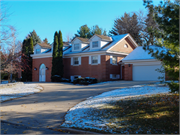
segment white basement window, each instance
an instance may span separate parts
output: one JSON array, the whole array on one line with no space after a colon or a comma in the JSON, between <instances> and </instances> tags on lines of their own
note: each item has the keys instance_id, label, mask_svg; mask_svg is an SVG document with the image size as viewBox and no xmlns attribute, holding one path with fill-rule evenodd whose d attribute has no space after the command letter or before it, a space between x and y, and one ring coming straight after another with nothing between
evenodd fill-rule
<instances>
[{"instance_id":1,"label":"white basement window","mask_svg":"<svg viewBox=\"0 0 180 135\"><path fill-rule=\"evenodd\" d=\"M74 50L79 50L80 46L79 44L74 44Z\"/></svg>"},{"instance_id":2,"label":"white basement window","mask_svg":"<svg viewBox=\"0 0 180 135\"><path fill-rule=\"evenodd\" d=\"M92 56L92 64L98 64L98 56Z\"/></svg>"},{"instance_id":3,"label":"white basement window","mask_svg":"<svg viewBox=\"0 0 180 135\"><path fill-rule=\"evenodd\" d=\"M74 57L73 59L73 63L74 65L78 65L79 63L78 57Z\"/></svg>"},{"instance_id":4,"label":"white basement window","mask_svg":"<svg viewBox=\"0 0 180 135\"><path fill-rule=\"evenodd\" d=\"M92 48L97 48L98 46L98 41L94 41L93 43L92 41Z\"/></svg>"},{"instance_id":5,"label":"white basement window","mask_svg":"<svg viewBox=\"0 0 180 135\"><path fill-rule=\"evenodd\" d=\"M118 74L110 74L110 79L120 79L120 75Z\"/></svg>"}]
</instances>

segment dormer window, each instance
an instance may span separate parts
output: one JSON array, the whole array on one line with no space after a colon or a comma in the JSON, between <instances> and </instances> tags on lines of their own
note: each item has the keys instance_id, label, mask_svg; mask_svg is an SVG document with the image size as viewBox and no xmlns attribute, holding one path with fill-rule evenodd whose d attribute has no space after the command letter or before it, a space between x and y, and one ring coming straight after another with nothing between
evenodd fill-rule
<instances>
[{"instance_id":1,"label":"dormer window","mask_svg":"<svg viewBox=\"0 0 180 135\"><path fill-rule=\"evenodd\" d=\"M92 48L97 48L98 46L98 41L94 41L93 43L92 41Z\"/></svg>"},{"instance_id":2,"label":"dormer window","mask_svg":"<svg viewBox=\"0 0 180 135\"><path fill-rule=\"evenodd\" d=\"M80 44L74 44L74 50L79 50L80 48Z\"/></svg>"},{"instance_id":3,"label":"dormer window","mask_svg":"<svg viewBox=\"0 0 180 135\"><path fill-rule=\"evenodd\" d=\"M37 54L41 53L41 49L36 49L36 54Z\"/></svg>"}]
</instances>

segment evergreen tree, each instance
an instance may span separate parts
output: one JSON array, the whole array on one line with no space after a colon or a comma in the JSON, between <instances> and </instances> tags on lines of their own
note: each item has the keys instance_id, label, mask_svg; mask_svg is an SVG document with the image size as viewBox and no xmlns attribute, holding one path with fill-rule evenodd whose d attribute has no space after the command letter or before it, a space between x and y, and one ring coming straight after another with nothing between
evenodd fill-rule
<instances>
[{"instance_id":1,"label":"evergreen tree","mask_svg":"<svg viewBox=\"0 0 180 135\"><path fill-rule=\"evenodd\" d=\"M58 75L58 32L56 31L54 35L53 51L52 66L51 76L51 80L54 81L53 78L55 75Z\"/></svg>"},{"instance_id":2,"label":"evergreen tree","mask_svg":"<svg viewBox=\"0 0 180 135\"><path fill-rule=\"evenodd\" d=\"M128 13L124 13L124 16L120 17L122 18L118 18L114 21L114 25L112 29L112 30L109 31L109 35L117 35L129 33L140 46L142 42L140 37L140 33L142 29L141 25L138 23L138 19L136 13L133 13L131 16L130 12L128 15Z\"/></svg>"},{"instance_id":3,"label":"evergreen tree","mask_svg":"<svg viewBox=\"0 0 180 135\"><path fill-rule=\"evenodd\" d=\"M62 35L61 31L59 31L58 36L58 62L59 60L58 64L59 74L57 75L61 75L59 76L63 77L63 42Z\"/></svg>"},{"instance_id":4,"label":"evergreen tree","mask_svg":"<svg viewBox=\"0 0 180 135\"><path fill-rule=\"evenodd\" d=\"M37 34L35 30L34 29L31 33L30 31L30 35L29 33L27 37L28 38L32 37L33 41L33 45L34 47L37 43L41 43L42 42L38 35Z\"/></svg>"},{"instance_id":5,"label":"evergreen tree","mask_svg":"<svg viewBox=\"0 0 180 135\"><path fill-rule=\"evenodd\" d=\"M155 20L158 24L158 28L156 29L152 29L150 26L150 31L154 33L156 38L157 38L157 42L156 45L167 48L167 52L165 53L162 51L156 51L149 48L149 46L145 46L144 49L149 51L150 54L163 62L165 70L168 75L169 78L170 76L170 79L178 79L179 81L179 16L179 10L180 0L176 0L173 2L169 1L159 2L161 3L157 6L155 6L153 5L151 0L144 0L144 5L149 8L150 8L154 15L154 18ZM179 92L179 83L178 83L175 88L177 92L178 90ZM169 86L172 86L170 83Z\"/></svg>"},{"instance_id":6,"label":"evergreen tree","mask_svg":"<svg viewBox=\"0 0 180 135\"><path fill-rule=\"evenodd\" d=\"M145 43L147 45L154 45L156 42L156 38L154 32L150 30L157 29L158 29L158 25L154 18L153 19L154 14L151 8L148 8L148 12L147 17L145 20L145 23L146 27L144 31Z\"/></svg>"},{"instance_id":7,"label":"evergreen tree","mask_svg":"<svg viewBox=\"0 0 180 135\"><path fill-rule=\"evenodd\" d=\"M102 31L103 31L101 27L100 29L98 25L96 25L92 27L91 32L91 36L93 36L95 34L102 35Z\"/></svg>"},{"instance_id":8,"label":"evergreen tree","mask_svg":"<svg viewBox=\"0 0 180 135\"><path fill-rule=\"evenodd\" d=\"M79 34L75 34L75 37L90 38L95 34L101 35L105 35L106 37L106 31L105 30L103 31L104 30L97 25L94 25L91 29L86 25L82 25L84 26L81 26L79 30L76 32Z\"/></svg>"},{"instance_id":9,"label":"evergreen tree","mask_svg":"<svg viewBox=\"0 0 180 135\"><path fill-rule=\"evenodd\" d=\"M77 32L77 34L75 34L75 37L90 38L90 28L86 25L82 25L84 26L81 26Z\"/></svg>"},{"instance_id":10,"label":"evergreen tree","mask_svg":"<svg viewBox=\"0 0 180 135\"><path fill-rule=\"evenodd\" d=\"M23 42L22 51L22 61L26 61L27 63L27 65L22 66L24 67L23 69L22 76L22 80L25 81L32 81L32 57L29 55L33 54L33 39L31 38L27 39L26 38Z\"/></svg>"}]
</instances>

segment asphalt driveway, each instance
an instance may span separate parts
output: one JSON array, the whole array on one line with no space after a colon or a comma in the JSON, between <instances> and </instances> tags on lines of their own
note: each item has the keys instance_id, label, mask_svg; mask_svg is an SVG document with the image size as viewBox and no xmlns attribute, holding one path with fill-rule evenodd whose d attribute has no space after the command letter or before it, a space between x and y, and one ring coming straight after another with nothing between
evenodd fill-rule
<instances>
[{"instance_id":1,"label":"asphalt driveway","mask_svg":"<svg viewBox=\"0 0 180 135\"><path fill-rule=\"evenodd\" d=\"M66 83L37 83L40 85L44 87L44 89L42 92L38 93L25 97L2 103L1 104L1 119L7 122L18 124L25 125L32 128L56 128L60 126L64 119L64 117L67 111L73 106L89 97L97 95L103 93L103 92L112 90L125 87L141 84L153 83L151 82L144 82L124 81L115 81L117 82L112 82L87 86L82 86L74 85Z\"/></svg>"}]
</instances>

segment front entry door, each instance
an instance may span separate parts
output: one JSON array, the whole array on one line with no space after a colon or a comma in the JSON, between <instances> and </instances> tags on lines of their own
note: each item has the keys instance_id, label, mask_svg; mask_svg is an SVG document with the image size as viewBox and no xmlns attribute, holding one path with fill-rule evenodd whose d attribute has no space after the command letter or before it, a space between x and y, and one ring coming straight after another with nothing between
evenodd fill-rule
<instances>
[{"instance_id":1,"label":"front entry door","mask_svg":"<svg viewBox=\"0 0 180 135\"><path fill-rule=\"evenodd\" d=\"M46 80L46 66L43 64L41 64L39 72L39 81L41 82L45 82Z\"/></svg>"}]
</instances>

